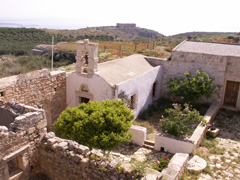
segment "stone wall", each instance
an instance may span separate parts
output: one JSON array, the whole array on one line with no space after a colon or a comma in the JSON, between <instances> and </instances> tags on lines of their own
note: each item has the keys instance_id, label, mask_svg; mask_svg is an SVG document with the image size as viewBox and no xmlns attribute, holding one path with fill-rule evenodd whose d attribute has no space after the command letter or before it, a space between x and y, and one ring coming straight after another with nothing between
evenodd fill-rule
<instances>
[{"instance_id":1,"label":"stone wall","mask_svg":"<svg viewBox=\"0 0 240 180\"><path fill-rule=\"evenodd\" d=\"M206 54L185 52L173 51L172 54L171 60L167 60L158 58L145 58L153 65L161 65L163 68L162 84L161 93L162 97L167 95L168 87L167 89L166 84L171 77L175 77L184 76L184 74L187 70L193 74L198 70L201 71L206 72L215 79L213 83L221 86L214 94L211 99L202 99L202 102L210 103L214 101L218 101L222 102L224 97L224 92L225 88L226 80L240 81L240 66L238 57L225 56L221 56Z\"/></svg>"},{"instance_id":2,"label":"stone wall","mask_svg":"<svg viewBox=\"0 0 240 180\"><path fill-rule=\"evenodd\" d=\"M14 101L20 103L31 105L35 105L42 106L46 111L47 118L48 122L48 130L52 130L52 123L56 120L59 115L66 107L66 73L62 71L54 71L50 72L49 70L44 69L42 70L35 71L28 73L4 78L0 79L0 94L1 92L0 100L9 101Z\"/></svg>"},{"instance_id":3,"label":"stone wall","mask_svg":"<svg viewBox=\"0 0 240 180\"><path fill-rule=\"evenodd\" d=\"M189 154L180 153L176 153L170 161L167 168L162 171L163 179L172 180L178 180L182 177L181 176L183 173L189 159Z\"/></svg>"},{"instance_id":4,"label":"stone wall","mask_svg":"<svg viewBox=\"0 0 240 180\"><path fill-rule=\"evenodd\" d=\"M0 126L0 180L7 180L11 177L19 178L19 180L25 180L29 178L34 171L31 171L36 164L37 160L37 148L41 142L43 137L47 131L46 127L47 123L45 114L44 110L35 108L33 107L15 103L7 103L0 101L0 109L8 110L8 113L12 113L15 118L13 122L11 120L9 123L9 129L5 126ZM1 111L0 116L4 116L4 111Z\"/></svg>"},{"instance_id":5,"label":"stone wall","mask_svg":"<svg viewBox=\"0 0 240 180\"><path fill-rule=\"evenodd\" d=\"M128 163L124 163L123 160L129 158L124 158L123 154L110 152L110 154L105 156L102 150L95 149L91 150L86 146L81 145L73 141L59 138L55 136L54 132L49 132L45 137L39 149L40 154L39 163L40 175L48 179L67 180L65 179L72 180L80 179L89 180L116 180L121 179L126 180L133 179L134 166Z\"/></svg>"},{"instance_id":6,"label":"stone wall","mask_svg":"<svg viewBox=\"0 0 240 180\"><path fill-rule=\"evenodd\" d=\"M192 154L195 154L197 148L202 142L204 137L205 137L208 127L209 126L204 126L198 125L196 129L194 131L191 137L190 136L190 140L194 142L194 148L192 150ZM217 114L220 108L220 102L213 102L204 116L204 119L208 125L209 124L212 123L212 122Z\"/></svg>"}]
</instances>

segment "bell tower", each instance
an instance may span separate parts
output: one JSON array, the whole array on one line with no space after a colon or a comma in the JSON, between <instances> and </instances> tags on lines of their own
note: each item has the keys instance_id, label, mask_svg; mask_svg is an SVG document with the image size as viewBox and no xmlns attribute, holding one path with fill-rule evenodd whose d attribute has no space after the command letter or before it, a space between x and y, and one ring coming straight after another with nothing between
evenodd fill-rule
<instances>
[{"instance_id":1,"label":"bell tower","mask_svg":"<svg viewBox=\"0 0 240 180\"><path fill-rule=\"evenodd\" d=\"M96 70L97 71L98 55L98 43L90 43L88 39L83 40L85 41L77 41L77 45L76 62L76 72L80 75L82 75L88 77L92 77L92 76Z\"/></svg>"}]
</instances>

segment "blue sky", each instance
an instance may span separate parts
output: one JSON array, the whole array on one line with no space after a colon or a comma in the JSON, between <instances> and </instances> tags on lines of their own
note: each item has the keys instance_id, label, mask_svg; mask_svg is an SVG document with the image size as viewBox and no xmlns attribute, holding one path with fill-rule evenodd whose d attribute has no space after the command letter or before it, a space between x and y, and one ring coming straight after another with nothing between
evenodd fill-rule
<instances>
[{"instance_id":1,"label":"blue sky","mask_svg":"<svg viewBox=\"0 0 240 180\"><path fill-rule=\"evenodd\" d=\"M79 27L104 26L115 25L117 22L122 23L136 23L138 27L141 27L155 30L165 35L169 35L186 32L195 31L213 31L224 32L222 31L240 32L239 13L240 2L237 0L219 1L215 0L164 0L149 0L145 1L137 0L123 0L119 1L101 0L43 0L39 1L33 0L0 0L0 23L22 23L24 19L25 25L43 23L56 26L60 28L68 26L76 28Z\"/></svg>"}]
</instances>

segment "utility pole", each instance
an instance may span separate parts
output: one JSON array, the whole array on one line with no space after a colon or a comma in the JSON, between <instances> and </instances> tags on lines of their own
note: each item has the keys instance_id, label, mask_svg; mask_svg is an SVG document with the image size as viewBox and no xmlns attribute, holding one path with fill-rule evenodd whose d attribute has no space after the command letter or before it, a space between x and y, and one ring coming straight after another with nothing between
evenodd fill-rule
<instances>
[{"instance_id":1,"label":"utility pole","mask_svg":"<svg viewBox=\"0 0 240 180\"><path fill-rule=\"evenodd\" d=\"M53 71L53 58L54 44L54 35L52 35L52 52L51 65L51 71Z\"/></svg>"}]
</instances>

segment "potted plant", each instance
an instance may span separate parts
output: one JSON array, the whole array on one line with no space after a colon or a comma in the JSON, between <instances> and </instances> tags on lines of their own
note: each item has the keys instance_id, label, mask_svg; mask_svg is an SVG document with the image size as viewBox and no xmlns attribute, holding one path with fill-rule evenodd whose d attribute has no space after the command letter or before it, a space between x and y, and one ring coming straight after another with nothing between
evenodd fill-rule
<instances>
[{"instance_id":1,"label":"potted plant","mask_svg":"<svg viewBox=\"0 0 240 180\"><path fill-rule=\"evenodd\" d=\"M219 133L219 130L220 129L216 128L214 123L210 123L212 124L208 124L208 131L207 129L208 135L209 133L212 137L216 137Z\"/></svg>"}]
</instances>

